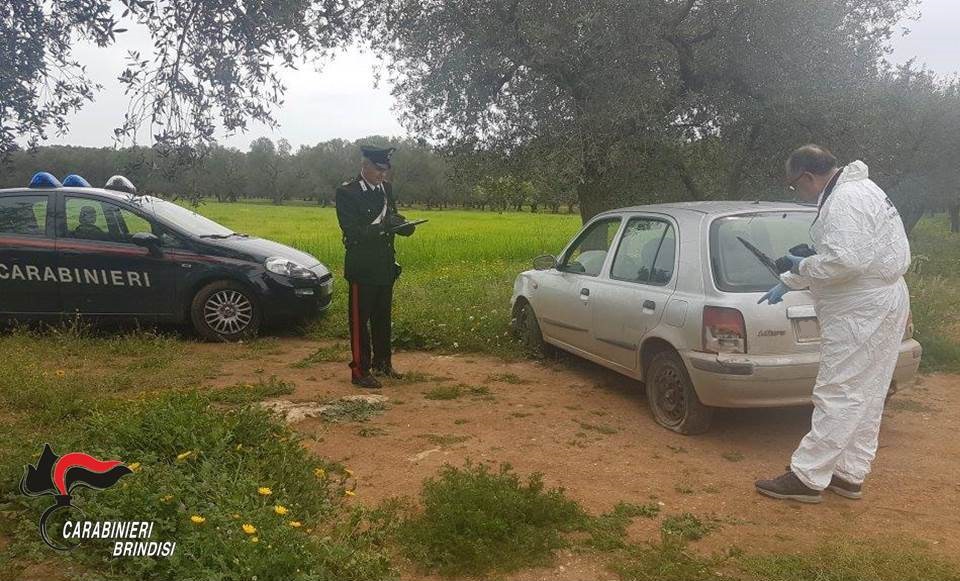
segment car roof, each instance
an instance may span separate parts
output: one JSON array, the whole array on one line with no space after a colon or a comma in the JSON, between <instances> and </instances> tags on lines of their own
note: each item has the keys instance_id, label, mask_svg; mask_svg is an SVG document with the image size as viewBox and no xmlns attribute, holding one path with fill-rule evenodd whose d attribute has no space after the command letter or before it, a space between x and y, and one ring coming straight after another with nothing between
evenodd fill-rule
<instances>
[{"instance_id":1,"label":"car roof","mask_svg":"<svg viewBox=\"0 0 960 581\"><path fill-rule=\"evenodd\" d=\"M128 202L134 194L99 188L87 187L70 187L48 188L14 188L0 189L0 195L9 194L40 194L50 192L60 192L74 194L92 194L103 197L109 200L120 202Z\"/></svg>"},{"instance_id":2,"label":"car roof","mask_svg":"<svg viewBox=\"0 0 960 581\"><path fill-rule=\"evenodd\" d=\"M644 212L657 212L671 214L679 211L710 215L717 215L744 212L769 211L809 211L815 209L816 205L791 202L747 201L701 201L697 202L677 202L626 207L608 211L603 213Z\"/></svg>"}]
</instances>

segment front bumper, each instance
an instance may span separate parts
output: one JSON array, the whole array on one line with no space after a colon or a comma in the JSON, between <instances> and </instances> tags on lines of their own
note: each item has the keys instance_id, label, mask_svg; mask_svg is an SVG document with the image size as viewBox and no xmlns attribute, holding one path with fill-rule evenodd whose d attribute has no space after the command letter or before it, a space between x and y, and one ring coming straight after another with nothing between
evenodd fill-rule
<instances>
[{"instance_id":1,"label":"front bumper","mask_svg":"<svg viewBox=\"0 0 960 581\"><path fill-rule=\"evenodd\" d=\"M819 353L782 356L757 356L724 354L720 355L689 351L681 354L685 362L699 399L706 405L718 407L774 407L810 404L813 389L819 369ZM922 348L918 342L912 339L902 342L893 379L897 389L903 389L914 381L922 356Z\"/></svg>"},{"instance_id":2,"label":"front bumper","mask_svg":"<svg viewBox=\"0 0 960 581\"><path fill-rule=\"evenodd\" d=\"M268 273L265 277L265 284L260 297L266 320L270 321L276 319L301 319L313 317L329 309L333 294L333 274L327 274L318 280L306 281L275 275Z\"/></svg>"}]
</instances>

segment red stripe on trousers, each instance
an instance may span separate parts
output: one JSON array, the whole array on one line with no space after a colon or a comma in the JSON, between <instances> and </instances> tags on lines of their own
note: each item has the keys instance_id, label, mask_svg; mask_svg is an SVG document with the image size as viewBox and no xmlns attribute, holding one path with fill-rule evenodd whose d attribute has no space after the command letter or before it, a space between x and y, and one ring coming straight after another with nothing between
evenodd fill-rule
<instances>
[{"instance_id":1,"label":"red stripe on trousers","mask_svg":"<svg viewBox=\"0 0 960 581\"><path fill-rule=\"evenodd\" d=\"M351 283L351 292L352 304L351 308L353 321L351 326L353 363L352 370L352 374L354 378L362 377L360 347L360 321L359 298L359 286L355 283Z\"/></svg>"}]
</instances>

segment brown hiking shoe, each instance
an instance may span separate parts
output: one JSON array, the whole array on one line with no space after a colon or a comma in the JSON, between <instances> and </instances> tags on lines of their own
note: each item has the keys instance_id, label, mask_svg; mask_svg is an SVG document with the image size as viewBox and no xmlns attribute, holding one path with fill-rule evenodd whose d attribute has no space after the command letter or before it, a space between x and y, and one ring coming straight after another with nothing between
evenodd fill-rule
<instances>
[{"instance_id":1,"label":"brown hiking shoe","mask_svg":"<svg viewBox=\"0 0 960 581\"><path fill-rule=\"evenodd\" d=\"M833 475L827 489L843 497L854 500L862 498L862 485L853 483L843 479L835 475Z\"/></svg>"},{"instance_id":2,"label":"brown hiking shoe","mask_svg":"<svg viewBox=\"0 0 960 581\"><path fill-rule=\"evenodd\" d=\"M820 491L815 490L808 487L794 475L792 471L789 471L784 474L776 478L767 480L759 480L755 482L755 486L758 492L767 496L778 499L793 500L806 503L819 503L823 500Z\"/></svg>"}]
</instances>

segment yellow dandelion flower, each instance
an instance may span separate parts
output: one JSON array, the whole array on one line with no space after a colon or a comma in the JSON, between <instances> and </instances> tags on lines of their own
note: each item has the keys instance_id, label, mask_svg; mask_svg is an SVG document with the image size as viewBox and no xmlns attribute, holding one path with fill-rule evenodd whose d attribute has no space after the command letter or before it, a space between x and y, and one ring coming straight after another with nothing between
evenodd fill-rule
<instances>
[{"instance_id":1,"label":"yellow dandelion flower","mask_svg":"<svg viewBox=\"0 0 960 581\"><path fill-rule=\"evenodd\" d=\"M127 466L133 472L138 472L141 468L141 463L139 462L135 462Z\"/></svg>"},{"instance_id":2,"label":"yellow dandelion flower","mask_svg":"<svg viewBox=\"0 0 960 581\"><path fill-rule=\"evenodd\" d=\"M344 493L347 496L355 496L356 494L354 491L350 490L345 490Z\"/></svg>"},{"instance_id":3,"label":"yellow dandelion flower","mask_svg":"<svg viewBox=\"0 0 960 581\"><path fill-rule=\"evenodd\" d=\"M325 478L326 474L325 470L320 467L318 467L313 470L315 476L319 479L321 479Z\"/></svg>"},{"instance_id":4,"label":"yellow dandelion flower","mask_svg":"<svg viewBox=\"0 0 960 581\"><path fill-rule=\"evenodd\" d=\"M186 451L177 455L176 458L177 461L182 461L190 457L193 453L192 451Z\"/></svg>"},{"instance_id":5,"label":"yellow dandelion flower","mask_svg":"<svg viewBox=\"0 0 960 581\"><path fill-rule=\"evenodd\" d=\"M242 525L242 529L245 534L251 535L256 534L257 530L255 526L249 523L246 523Z\"/></svg>"},{"instance_id":6,"label":"yellow dandelion flower","mask_svg":"<svg viewBox=\"0 0 960 581\"><path fill-rule=\"evenodd\" d=\"M200 525L204 523L206 519L202 516L198 515L191 515L190 520L195 524Z\"/></svg>"},{"instance_id":7,"label":"yellow dandelion flower","mask_svg":"<svg viewBox=\"0 0 960 581\"><path fill-rule=\"evenodd\" d=\"M168 494L161 497L160 500L165 503L168 503L173 500L173 495Z\"/></svg>"},{"instance_id":8,"label":"yellow dandelion flower","mask_svg":"<svg viewBox=\"0 0 960 581\"><path fill-rule=\"evenodd\" d=\"M251 542L256 543L260 542L259 541L258 537L255 536L251 538Z\"/></svg>"},{"instance_id":9,"label":"yellow dandelion flower","mask_svg":"<svg viewBox=\"0 0 960 581\"><path fill-rule=\"evenodd\" d=\"M281 505L277 505L274 507L274 511L277 515L281 515L281 516L285 515L289 512L287 508Z\"/></svg>"},{"instance_id":10,"label":"yellow dandelion flower","mask_svg":"<svg viewBox=\"0 0 960 581\"><path fill-rule=\"evenodd\" d=\"M272 491L271 488L267 487L259 487L257 490L258 494L262 496L267 496L272 495Z\"/></svg>"},{"instance_id":11,"label":"yellow dandelion flower","mask_svg":"<svg viewBox=\"0 0 960 581\"><path fill-rule=\"evenodd\" d=\"M64 370L60 369L61 370L56 370L55 373L56 377L61 378L65 377L66 373Z\"/></svg>"},{"instance_id":12,"label":"yellow dandelion flower","mask_svg":"<svg viewBox=\"0 0 960 581\"><path fill-rule=\"evenodd\" d=\"M290 521L289 524L291 527L296 528L300 528L302 525L303 524L299 521Z\"/></svg>"}]
</instances>

